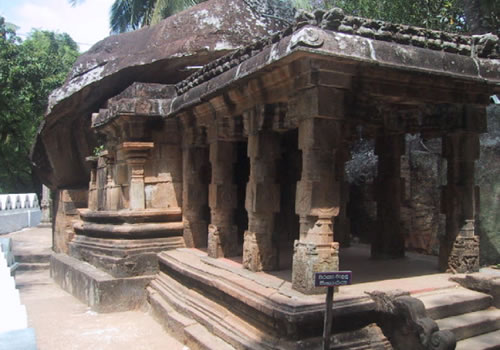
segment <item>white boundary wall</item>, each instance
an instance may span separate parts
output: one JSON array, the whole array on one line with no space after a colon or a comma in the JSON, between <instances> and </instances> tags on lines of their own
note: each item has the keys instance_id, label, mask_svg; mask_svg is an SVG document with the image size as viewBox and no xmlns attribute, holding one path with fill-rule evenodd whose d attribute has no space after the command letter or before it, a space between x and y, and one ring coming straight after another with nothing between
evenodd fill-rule
<instances>
[{"instance_id":1,"label":"white boundary wall","mask_svg":"<svg viewBox=\"0 0 500 350\"><path fill-rule=\"evenodd\" d=\"M41 215L38 198L35 193L29 193L25 194L8 194L0 195L0 234L4 234L21 230L23 228L36 226L40 223Z\"/></svg>"}]
</instances>

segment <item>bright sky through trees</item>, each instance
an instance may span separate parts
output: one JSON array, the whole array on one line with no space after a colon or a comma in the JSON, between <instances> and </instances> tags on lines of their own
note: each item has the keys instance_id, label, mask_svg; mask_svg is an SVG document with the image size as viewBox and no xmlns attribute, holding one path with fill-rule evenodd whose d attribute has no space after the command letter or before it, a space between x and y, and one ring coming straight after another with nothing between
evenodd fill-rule
<instances>
[{"instance_id":1,"label":"bright sky through trees","mask_svg":"<svg viewBox=\"0 0 500 350\"><path fill-rule=\"evenodd\" d=\"M60 33L68 33L79 45L81 52L85 51L96 42L109 35L110 31L109 26L109 10L114 0L87 0L76 7L72 7L67 0L0 0L0 16L5 17L6 21L14 24L20 27L17 32L24 40L28 33L33 29L38 29L54 31Z\"/></svg>"}]
</instances>

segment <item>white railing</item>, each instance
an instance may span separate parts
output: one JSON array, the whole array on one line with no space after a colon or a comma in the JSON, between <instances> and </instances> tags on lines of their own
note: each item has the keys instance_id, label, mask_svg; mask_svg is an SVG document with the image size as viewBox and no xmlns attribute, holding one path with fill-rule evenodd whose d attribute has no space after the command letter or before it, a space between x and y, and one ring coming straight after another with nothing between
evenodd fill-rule
<instances>
[{"instance_id":1,"label":"white railing","mask_svg":"<svg viewBox=\"0 0 500 350\"><path fill-rule=\"evenodd\" d=\"M34 209L39 208L39 203L37 195L34 193L26 193L24 194L0 194L0 211L22 209L29 209L33 208Z\"/></svg>"},{"instance_id":2,"label":"white railing","mask_svg":"<svg viewBox=\"0 0 500 350\"><path fill-rule=\"evenodd\" d=\"M38 198L35 193L27 193L23 194L6 194L0 195L0 234L3 234L18 231L24 228L36 226L40 223L41 213Z\"/></svg>"}]
</instances>

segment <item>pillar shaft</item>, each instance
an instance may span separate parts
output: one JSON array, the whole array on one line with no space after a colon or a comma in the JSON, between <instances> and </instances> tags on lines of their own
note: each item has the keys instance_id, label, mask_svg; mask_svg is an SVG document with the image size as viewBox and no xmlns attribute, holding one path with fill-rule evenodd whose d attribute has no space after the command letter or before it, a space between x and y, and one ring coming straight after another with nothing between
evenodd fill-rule
<instances>
[{"instance_id":1,"label":"pillar shaft","mask_svg":"<svg viewBox=\"0 0 500 350\"><path fill-rule=\"evenodd\" d=\"M133 158L131 159L127 159L127 164L129 168L130 175L129 194L129 203L130 209L135 210L145 210L144 175L144 167L145 159L139 158Z\"/></svg>"},{"instance_id":2,"label":"pillar shaft","mask_svg":"<svg viewBox=\"0 0 500 350\"><path fill-rule=\"evenodd\" d=\"M339 214L340 200L340 184L337 172L343 171L343 163L336 161L338 143L341 139L339 123L334 120L315 118L302 120L299 125L299 147L302 151L302 179L297 183L296 212L300 218L300 239L295 241L292 272L292 284L293 288L306 294L321 293L325 291L314 286L314 274L317 272L338 271L338 243L334 243L333 220Z\"/></svg>"},{"instance_id":3,"label":"pillar shaft","mask_svg":"<svg viewBox=\"0 0 500 350\"><path fill-rule=\"evenodd\" d=\"M224 256L226 257L238 255L237 236L237 231L234 221L234 213L237 203L237 189L233 179L234 165L236 161L236 143L217 140L210 144L210 160L212 172L211 181L209 188L209 200L211 223L209 227L208 240L208 255L215 258Z\"/></svg>"},{"instance_id":4,"label":"pillar shaft","mask_svg":"<svg viewBox=\"0 0 500 350\"><path fill-rule=\"evenodd\" d=\"M479 138L477 133L467 132L456 132L443 137L443 155L447 160L447 185L443 187L442 200L442 210L446 217L446 229L445 236L441 239L439 261L441 270L445 271L449 270L460 273L478 271L479 267L479 238L474 231L477 206L478 189L475 185L474 174L474 162L479 156Z\"/></svg>"},{"instance_id":5,"label":"pillar shaft","mask_svg":"<svg viewBox=\"0 0 500 350\"><path fill-rule=\"evenodd\" d=\"M192 146L183 148L183 210L184 236L185 242L187 247L206 247L208 237L207 222L205 216L205 209L208 205L208 185L207 181L209 168L208 161L208 147L196 147Z\"/></svg>"},{"instance_id":6,"label":"pillar shaft","mask_svg":"<svg viewBox=\"0 0 500 350\"><path fill-rule=\"evenodd\" d=\"M250 159L250 175L246 190L245 206L249 218L248 229L244 234L243 266L253 271L273 270L278 267L276 244L273 240L275 213L280 211L280 190L279 185L275 183L276 179L276 160L279 156L280 147L278 135L267 130L248 135L248 155Z\"/></svg>"},{"instance_id":7,"label":"pillar shaft","mask_svg":"<svg viewBox=\"0 0 500 350\"><path fill-rule=\"evenodd\" d=\"M124 152L129 174L129 209L134 210L143 210L146 208L145 201L144 166L149 155L149 151L155 146L152 142L124 142L118 147Z\"/></svg>"},{"instance_id":8,"label":"pillar shaft","mask_svg":"<svg viewBox=\"0 0 500 350\"><path fill-rule=\"evenodd\" d=\"M378 157L378 172L375 184L375 194L377 205L377 224L371 247L371 253L373 258L395 258L404 257L405 253L405 237L401 222L401 204L404 193L404 183L401 177L401 156L405 151L405 139L404 135L381 135L376 138L375 152Z\"/></svg>"}]
</instances>

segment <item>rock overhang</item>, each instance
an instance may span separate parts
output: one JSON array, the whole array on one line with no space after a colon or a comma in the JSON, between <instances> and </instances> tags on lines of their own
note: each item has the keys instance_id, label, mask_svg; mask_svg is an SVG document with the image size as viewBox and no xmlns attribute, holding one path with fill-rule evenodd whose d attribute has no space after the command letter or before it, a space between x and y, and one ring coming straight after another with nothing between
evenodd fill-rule
<instances>
[{"instance_id":1,"label":"rock overhang","mask_svg":"<svg viewBox=\"0 0 500 350\"><path fill-rule=\"evenodd\" d=\"M84 160L96 145L96 141L90 130L90 116L105 104L106 100L118 94L135 81L154 83L175 83L190 75L185 66L202 65L222 55L255 40L255 37L264 36L283 28L283 21L259 14L245 1L216 0L205 2L164 20L156 26L148 27L132 32L111 36L96 44L78 59L63 86L53 92L49 99L49 104L45 118L40 126L31 154L35 169L43 182L53 188L67 188L86 186L89 170Z\"/></svg>"},{"instance_id":2,"label":"rock overhang","mask_svg":"<svg viewBox=\"0 0 500 350\"><path fill-rule=\"evenodd\" d=\"M464 99L463 103L486 105L489 95L500 92L500 45L498 37L490 34L479 36L465 36L343 15L339 8L326 12L317 10L314 14L300 13L296 19L296 23L281 31L214 60L209 60L200 70L184 79L161 82L175 85L176 94L169 93L159 99L159 115L169 118L200 104L209 102L219 95L223 96L227 108L232 108L238 104L238 110L248 107L242 101L242 86L254 80L270 94L276 100L284 99L279 90L280 79L292 81L294 72L289 69L294 63L306 59L319 59L339 65L338 73L364 81L365 86L369 84L369 79L387 80L392 84L399 79L403 85L415 78L420 81L411 90L421 89L422 101L433 102L436 89L426 92L422 81L426 80L446 92L448 99L444 98L439 102ZM186 65L203 63L204 55L196 55L197 61L186 59L186 55L177 53L172 56L174 60L183 55L182 62ZM80 72L90 72L94 69L101 70L102 64L95 63L92 69L86 71L80 65L68 79L78 79ZM384 92L369 91L377 97ZM387 72L394 73L392 79L387 79ZM47 121L42 125L41 130L48 129ZM155 83L154 79L142 79L148 82ZM222 108L217 102L213 109ZM349 72L341 71L349 66ZM49 109L48 120L53 111ZM209 19L208 23L218 23ZM361 88L358 80L356 88ZM275 87L277 92L270 93ZM89 109L88 114L96 111ZM132 65L126 69L135 69ZM101 103L111 96L106 96ZM457 93L454 99L450 96ZM264 79L271 83L263 83Z\"/></svg>"}]
</instances>

